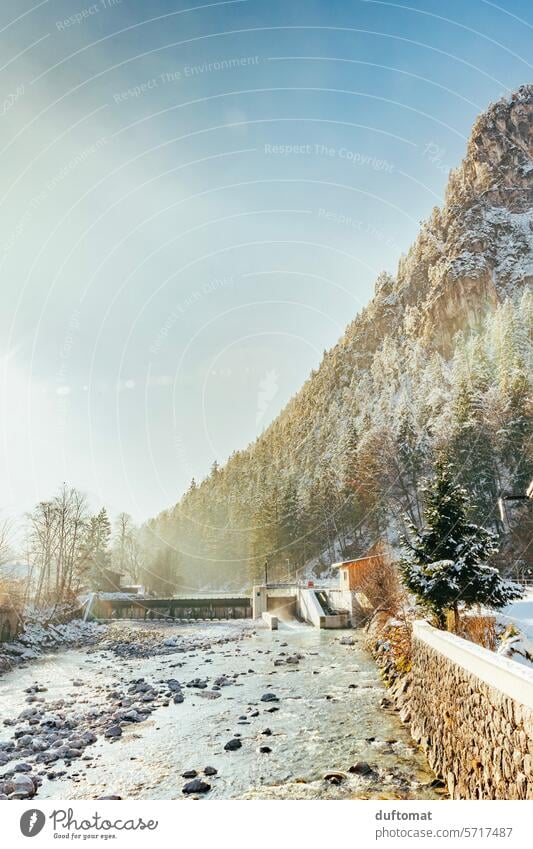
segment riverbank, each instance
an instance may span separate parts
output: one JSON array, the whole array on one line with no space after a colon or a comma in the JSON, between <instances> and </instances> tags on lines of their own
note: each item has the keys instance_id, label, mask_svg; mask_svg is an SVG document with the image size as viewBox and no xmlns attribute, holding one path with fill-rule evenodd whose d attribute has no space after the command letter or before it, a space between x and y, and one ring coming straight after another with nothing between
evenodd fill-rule
<instances>
[{"instance_id":1,"label":"riverbank","mask_svg":"<svg viewBox=\"0 0 533 849\"><path fill-rule=\"evenodd\" d=\"M254 629L256 623L243 621L193 625L140 627L124 623L111 626L98 642L86 648L57 652L6 674L0 681L0 718L5 730L0 746L0 780L5 797L26 799L37 793L42 798L176 798L439 798L430 770L399 720L379 707L386 691L357 631L347 645L338 634L322 632L304 625L275 632Z\"/></svg>"},{"instance_id":2,"label":"riverbank","mask_svg":"<svg viewBox=\"0 0 533 849\"><path fill-rule=\"evenodd\" d=\"M0 643L0 676L21 665L27 664L40 659L52 651L93 645L99 642L107 632L107 625L91 622L85 622L80 619L74 619L63 623L51 623L45 626L37 622L27 622L23 631L12 641L8 643Z\"/></svg>"}]
</instances>

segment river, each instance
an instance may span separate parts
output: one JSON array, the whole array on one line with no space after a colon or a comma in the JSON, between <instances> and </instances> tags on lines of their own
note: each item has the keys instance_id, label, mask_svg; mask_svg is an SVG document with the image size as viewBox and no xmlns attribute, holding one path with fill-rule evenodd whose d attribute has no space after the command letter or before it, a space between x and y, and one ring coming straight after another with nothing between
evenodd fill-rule
<instances>
[{"instance_id":1,"label":"river","mask_svg":"<svg viewBox=\"0 0 533 849\"><path fill-rule=\"evenodd\" d=\"M215 767L217 774L209 779L211 790L204 798L442 798L430 785L434 777L397 716L379 707L385 691L374 663L365 649L361 632L321 631L306 625L284 624L279 631L259 630L243 639L232 639L241 634L241 623L201 624L164 627L164 636L201 636L209 640L207 648L160 656L119 658L113 651L92 648L62 651L9 673L0 679L0 721L14 717L28 706L25 689L36 683L47 688L44 705L61 699L74 718L108 704L114 688L123 690L132 679L160 682L174 676L183 683L184 703L158 707L145 722L125 727L122 737L112 743L101 735L82 757L68 764L64 775L49 780L50 768L41 768L42 784L37 797L64 800L94 798L112 794L124 798L183 799L184 771L196 770L201 778L205 766ZM221 687L217 698L210 699L185 684L198 677L207 680L209 689L217 676L232 676L232 685ZM358 762L367 762L373 771L363 776L348 771ZM237 751L224 751L225 743L239 736L243 746ZM217 645L214 636L228 634L231 641ZM264 693L274 694L280 701L261 702ZM353 645L341 644L343 633L353 637ZM341 774L324 779L331 771Z\"/></svg>"}]
</instances>

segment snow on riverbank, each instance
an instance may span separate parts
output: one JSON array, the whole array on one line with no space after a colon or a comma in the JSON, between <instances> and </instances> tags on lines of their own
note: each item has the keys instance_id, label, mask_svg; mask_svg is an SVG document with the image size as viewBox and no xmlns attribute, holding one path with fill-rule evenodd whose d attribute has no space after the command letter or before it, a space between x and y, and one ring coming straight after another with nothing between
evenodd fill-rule
<instances>
[{"instance_id":1,"label":"snow on riverbank","mask_svg":"<svg viewBox=\"0 0 533 849\"><path fill-rule=\"evenodd\" d=\"M88 623L76 619L66 623L44 625L37 623L29 623L25 626L25 630L13 642L0 644L0 674L23 662L37 659L46 653L59 648L72 648L82 645L92 645L100 640L107 633L107 625L95 623Z\"/></svg>"},{"instance_id":2,"label":"snow on riverbank","mask_svg":"<svg viewBox=\"0 0 533 849\"><path fill-rule=\"evenodd\" d=\"M496 615L499 623L506 628L498 649L498 653L531 667L533 663L533 591L529 590L523 598L506 607Z\"/></svg>"},{"instance_id":3,"label":"snow on riverbank","mask_svg":"<svg viewBox=\"0 0 533 849\"><path fill-rule=\"evenodd\" d=\"M67 623L44 625L37 622L27 623L24 631L13 642L0 644L0 674L28 661L35 660L52 651L60 648L97 647L121 657L148 657L205 648L248 637L258 628L258 623L248 620L221 622L204 622L190 625L189 631L181 626L179 635L175 623L165 621L139 624L119 622L104 624L74 619Z\"/></svg>"},{"instance_id":4,"label":"snow on riverbank","mask_svg":"<svg viewBox=\"0 0 533 849\"><path fill-rule=\"evenodd\" d=\"M507 625L511 623L515 624L529 640L533 640L533 590L529 590L523 598L509 605L498 612L498 618L503 624Z\"/></svg>"}]
</instances>

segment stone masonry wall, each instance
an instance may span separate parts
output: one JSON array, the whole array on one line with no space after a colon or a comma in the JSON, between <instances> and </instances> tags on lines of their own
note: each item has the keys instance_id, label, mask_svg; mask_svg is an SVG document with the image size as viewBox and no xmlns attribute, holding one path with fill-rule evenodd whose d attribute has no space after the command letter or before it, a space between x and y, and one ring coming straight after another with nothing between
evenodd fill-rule
<instances>
[{"instance_id":1,"label":"stone masonry wall","mask_svg":"<svg viewBox=\"0 0 533 849\"><path fill-rule=\"evenodd\" d=\"M414 637L412 674L408 690L408 706L404 717L411 723L411 733L415 741L421 745L434 772L445 780L451 797L455 799L533 799L533 710L488 684L421 640Z\"/></svg>"}]
</instances>

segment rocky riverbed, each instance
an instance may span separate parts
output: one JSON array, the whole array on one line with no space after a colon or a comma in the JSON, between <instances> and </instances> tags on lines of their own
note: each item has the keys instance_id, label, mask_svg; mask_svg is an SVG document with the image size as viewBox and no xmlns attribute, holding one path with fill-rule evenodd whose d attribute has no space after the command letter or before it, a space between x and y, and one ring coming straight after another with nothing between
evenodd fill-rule
<instances>
[{"instance_id":1,"label":"rocky riverbed","mask_svg":"<svg viewBox=\"0 0 533 849\"><path fill-rule=\"evenodd\" d=\"M348 640L338 632L321 632L307 626L286 626L278 632L255 630L254 623L241 621L182 625L142 625L119 623L92 633L85 647L50 653L7 674L0 680L0 797L4 799L51 798L437 798L441 792L398 718L380 706L384 691L376 669L356 632Z\"/></svg>"}]
</instances>

